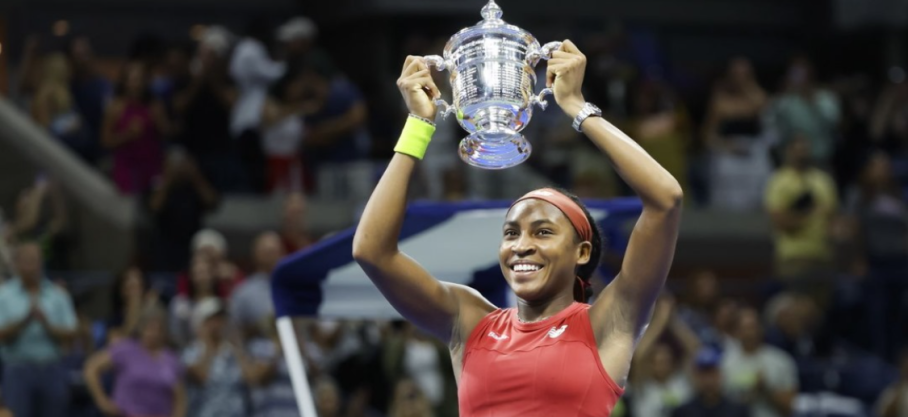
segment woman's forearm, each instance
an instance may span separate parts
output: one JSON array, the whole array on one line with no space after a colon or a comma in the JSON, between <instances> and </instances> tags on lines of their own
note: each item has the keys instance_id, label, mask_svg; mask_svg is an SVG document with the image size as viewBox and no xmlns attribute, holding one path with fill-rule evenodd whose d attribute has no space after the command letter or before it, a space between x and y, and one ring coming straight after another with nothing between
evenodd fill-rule
<instances>
[{"instance_id":1,"label":"woman's forearm","mask_svg":"<svg viewBox=\"0 0 908 417\"><path fill-rule=\"evenodd\" d=\"M398 252L398 239L403 223L405 212L410 179L417 162L416 158L396 152L376 187L366 206L356 233L353 244L354 259L371 263Z\"/></svg>"}]
</instances>

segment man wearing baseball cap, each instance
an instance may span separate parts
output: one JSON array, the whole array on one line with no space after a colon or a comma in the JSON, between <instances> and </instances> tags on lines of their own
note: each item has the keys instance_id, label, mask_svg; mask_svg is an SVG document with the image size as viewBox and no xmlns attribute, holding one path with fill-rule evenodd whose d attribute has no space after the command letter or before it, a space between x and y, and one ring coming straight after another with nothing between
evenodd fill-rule
<instances>
[{"instance_id":1,"label":"man wearing baseball cap","mask_svg":"<svg viewBox=\"0 0 908 417\"><path fill-rule=\"evenodd\" d=\"M692 400L673 411L672 417L750 417L749 409L743 405L734 402L727 398L723 392L722 384L721 359L721 353L712 347L702 348L696 357L692 376L696 394Z\"/></svg>"}]
</instances>

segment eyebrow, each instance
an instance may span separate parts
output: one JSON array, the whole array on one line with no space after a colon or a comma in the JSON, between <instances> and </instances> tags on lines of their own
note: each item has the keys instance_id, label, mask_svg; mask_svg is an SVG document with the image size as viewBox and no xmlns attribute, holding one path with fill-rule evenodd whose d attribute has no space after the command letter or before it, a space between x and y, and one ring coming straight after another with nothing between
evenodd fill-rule
<instances>
[{"instance_id":1,"label":"eyebrow","mask_svg":"<svg viewBox=\"0 0 908 417\"><path fill-rule=\"evenodd\" d=\"M555 223L550 220L546 219L541 219L531 222L530 225L532 227L536 227L543 224L548 224L555 225ZM504 227L515 227L519 225L520 224L516 221L513 220L505 222Z\"/></svg>"}]
</instances>

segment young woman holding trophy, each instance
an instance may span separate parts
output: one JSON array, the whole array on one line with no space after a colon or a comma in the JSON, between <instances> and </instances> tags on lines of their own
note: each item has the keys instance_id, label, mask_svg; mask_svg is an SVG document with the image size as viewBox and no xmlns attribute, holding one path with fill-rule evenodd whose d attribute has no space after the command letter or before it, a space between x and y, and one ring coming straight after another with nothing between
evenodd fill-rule
<instances>
[{"instance_id":1,"label":"young woman holding trophy","mask_svg":"<svg viewBox=\"0 0 908 417\"><path fill-rule=\"evenodd\" d=\"M458 384L461 416L608 416L623 391L635 346L647 324L654 303L661 290L673 258L681 215L682 191L677 181L625 134L601 117L601 112L580 94L587 60L571 41L565 41L549 58L546 84L554 90L555 101L570 119L611 160L616 170L641 198L644 209L632 233L620 273L590 306L589 278L598 265L602 243L599 229L581 201L566 192L545 188L528 193L513 204L504 219L499 255L502 273L518 299L517 308L499 309L469 287L437 281L414 260L398 250L398 238L404 217L409 179L432 137L439 93L425 58L408 56L397 84L411 114L395 149L396 153L367 204L354 240L354 257L391 304L411 322L449 344Z\"/></svg>"}]
</instances>

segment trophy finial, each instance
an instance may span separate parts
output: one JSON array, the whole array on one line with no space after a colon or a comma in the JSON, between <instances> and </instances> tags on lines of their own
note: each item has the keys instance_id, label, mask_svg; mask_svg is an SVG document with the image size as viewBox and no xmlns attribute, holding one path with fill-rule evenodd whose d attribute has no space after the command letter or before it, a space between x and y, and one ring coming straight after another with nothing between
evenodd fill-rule
<instances>
[{"instance_id":1,"label":"trophy finial","mask_svg":"<svg viewBox=\"0 0 908 417\"><path fill-rule=\"evenodd\" d=\"M503 14L502 9L496 4L494 0L489 0L489 2L482 8L481 13L482 17L487 20L499 20Z\"/></svg>"}]
</instances>

